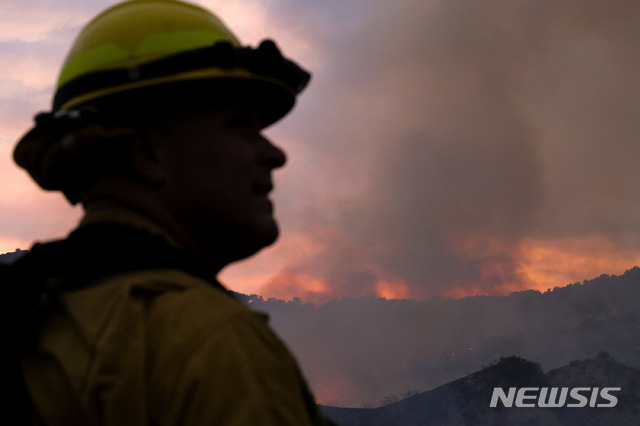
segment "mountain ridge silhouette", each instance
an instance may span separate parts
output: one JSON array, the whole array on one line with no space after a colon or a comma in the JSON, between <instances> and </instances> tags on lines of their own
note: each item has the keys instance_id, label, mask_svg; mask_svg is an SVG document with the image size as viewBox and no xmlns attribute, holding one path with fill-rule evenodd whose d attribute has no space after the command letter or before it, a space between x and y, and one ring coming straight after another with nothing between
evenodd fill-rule
<instances>
[{"instance_id":1,"label":"mountain ridge silhouette","mask_svg":"<svg viewBox=\"0 0 640 426\"><path fill-rule=\"evenodd\" d=\"M574 426L637 425L640 408L640 370L618 363L609 353L601 352L595 358L572 362L566 366L543 373L539 364L517 356L503 357L495 364L476 372L433 389L378 408L346 408L322 406L323 412L343 426L442 426L465 425L515 425ZM490 404L493 388L526 387L566 387L571 388L576 386L599 387L621 387L617 405L611 408L586 407L582 408L523 408L498 406L491 409ZM585 370L590 370L592 374L585 374Z\"/></svg>"}]
</instances>

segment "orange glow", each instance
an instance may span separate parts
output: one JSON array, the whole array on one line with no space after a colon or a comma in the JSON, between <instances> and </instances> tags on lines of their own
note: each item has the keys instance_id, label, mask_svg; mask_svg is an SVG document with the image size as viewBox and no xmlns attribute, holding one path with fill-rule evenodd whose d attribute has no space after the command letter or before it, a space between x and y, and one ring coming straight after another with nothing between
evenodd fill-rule
<instances>
[{"instance_id":1,"label":"orange glow","mask_svg":"<svg viewBox=\"0 0 640 426\"><path fill-rule=\"evenodd\" d=\"M288 273L284 272L282 277L277 271L284 268L290 271L299 269L299 265L307 264L313 259L322 255L328 248L319 242L315 235L305 234L285 234L276 244L262 251L259 255L231 265L220 274L220 281L233 290L247 294L260 294L264 297L281 297L282 292L277 290L278 285L275 281L286 277L285 283L292 284ZM301 297L300 294L290 294L284 299L288 300L294 297ZM270 294L264 294L265 289Z\"/></svg>"},{"instance_id":2,"label":"orange glow","mask_svg":"<svg viewBox=\"0 0 640 426\"><path fill-rule=\"evenodd\" d=\"M0 254L10 253L16 251L16 249L20 249L25 250L30 248L33 243L25 240L12 238L6 238L2 237L4 238L0 238Z\"/></svg>"},{"instance_id":3,"label":"orange glow","mask_svg":"<svg viewBox=\"0 0 640 426\"><path fill-rule=\"evenodd\" d=\"M506 295L515 291L530 289L542 291L555 287L583 281L605 274L621 274L632 267L640 264L640 253L634 251L603 237L594 236L590 237L555 239L525 239L521 241L508 241L490 236L474 235L456 239L450 245L451 250L458 255L477 263L480 270L478 278L473 282L458 282L441 293L442 297L460 298L477 295Z\"/></svg>"},{"instance_id":4,"label":"orange glow","mask_svg":"<svg viewBox=\"0 0 640 426\"><path fill-rule=\"evenodd\" d=\"M343 402L346 395L353 394L357 392L353 382L349 378L338 375L316 374L318 375L314 375L314 380L310 383L316 397L316 399L319 404L340 406Z\"/></svg>"},{"instance_id":5,"label":"orange glow","mask_svg":"<svg viewBox=\"0 0 640 426\"><path fill-rule=\"evenodd\" d=\"M328 287L324 280L307 275L285 270L275 275L260 289L260 294L267 299L272 297L285 300L289 300L295 297L300 297L304 302L321 303L328 301L331 297Z\"/></svg>"},{"instance_id":6,"label":"orange glow","mask_svg":"<svg viewBox=\"0 0 640 426\"><path fill-rule=\"evenodd\" d=\"M521 245L522 255L518 271L522 278L523 283L529 288L544 291L550 288L570 284L599 276L604 273L615 275L621 274L635 266L640 265L640 252L628 249L602 237L594 237L585 238L542 240L525 240Z\"/></svg>"},{"instance_id":7,"label":"orange glow","mask_svg":"<svg viewBox=\"0 0 640 426\"><path fill-rule=\"evenodd\" d=\"M467 261L475 265L474 275L447 285L438 292L425 293L425 287L411 286L400 277L386 278L384 272L371 265L367 268L379 277L372 290L377 297L392 299L414 298L421 299L437 295L455 299L479 295L507 295L512 292L530 289L544 291L548 289L594 278L602 274L620 274L640 263L640 254L603 237L553 239L526 239L519 241L500 238L488 235L472 235L450 241L449 249L463 262ZM248 294L257 293L266 298L276 298L286 300L298 297L307 303L322 304L332 299L343 297L323 275L308 271L306 267L313 264L313 258L320 257L327 252L327 247L317 241L315 234L289 235L276 248L271 249L232 274L228 274L228 282L232 289Z\"/></svg>"},{"instance_id":8,"label":"orange glow","mask_svg":"<svg viewBox=\"0 0 640 426\"><path fill-rule=\"evenodd\" d=\"M449 241L449 248L454 254L475 264L478 269L475 277L470 277L466 280L454 283L441 293L442 297L459 298L476 295L499 294L507 294L516 290L522 289L522 281L517 269L520 251L518 242L499 238L490 235L472 234L474 235L457 236Z\"/></svg>"},{"instance_id":9,"label":"orange glow","mask_svg":"<svg viewBox=\"0 0 640 426\"><path fill-rule=\"evenodd\" d=\"M383 298L388 299L402 299L407 298L409 291L408 287L403 280L400 280L395 282L387 281L379 281L376 285L376 295Z\"/></svg>"}]
</instances>

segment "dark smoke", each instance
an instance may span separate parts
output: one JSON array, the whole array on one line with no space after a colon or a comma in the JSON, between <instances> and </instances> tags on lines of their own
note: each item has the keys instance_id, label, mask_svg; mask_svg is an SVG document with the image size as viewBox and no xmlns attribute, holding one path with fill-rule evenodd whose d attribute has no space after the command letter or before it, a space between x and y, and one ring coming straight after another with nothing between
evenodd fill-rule
<instances>
[{"instance_id":1,"label":"dark smoke","mask_svg":"<svg viewBox=\"0 0 640 426\"><path fill-rule=\"evenodd\" d=\"M318 92L312 92L313 107L301 107L306 127L297 130L319 162L313 170L325 186L308 208L328 225L344 231L324 242L330 249L327 255L298 266L299 271L319 270L339 294L349 286L349 276L374 272L378 279L403 279L411 286L410 296L421 297L441 293L453 286L472 287L489 293L505 284L523 282L518 270L521 243L526 239L579 238L598 236L625 248L639 249L640 221L640 177L636 163L640 153L640 83L640 4L631 0L619 2L508 0L490 1L403 1L371 7L367 20L359 18L354 31L338 30L345 37L337 41L328 29L323 50L328 52L328 74L317 76ZM301 232L311 223L285 216ZM362 294L372 293L373 285L357 285Z\"/></svg>"}]
</instances>

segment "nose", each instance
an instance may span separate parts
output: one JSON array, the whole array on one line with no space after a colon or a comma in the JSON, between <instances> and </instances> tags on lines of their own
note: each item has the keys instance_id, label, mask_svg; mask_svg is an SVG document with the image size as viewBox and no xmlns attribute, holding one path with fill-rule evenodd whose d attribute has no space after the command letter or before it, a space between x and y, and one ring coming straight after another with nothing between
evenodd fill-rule
<instances>
[{"instance_id":1,"label":"nose","mask_svg":"<svg viewBox=\"0 0 640 426\"><path fill-rule=\"evenodd\" d=\"M280 148L274 144L267 138L263 136L263 148L260 160L260 163L267 165L273 169L279 168L285 165L287 157L284 151Z\"/></svg>"}]
</instances>

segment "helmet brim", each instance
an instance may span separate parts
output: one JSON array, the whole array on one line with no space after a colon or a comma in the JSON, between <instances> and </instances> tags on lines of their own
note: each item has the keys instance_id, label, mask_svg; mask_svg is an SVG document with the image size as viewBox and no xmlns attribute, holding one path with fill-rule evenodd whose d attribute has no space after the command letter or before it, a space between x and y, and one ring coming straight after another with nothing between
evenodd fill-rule
<instances>
[{"instance_id":1,"label":"helmet brim","mask_svg":"<svg viewBox=\"0 0 640 426\"><path fill-rule=\"evenodd\" d=\"M213 104L236 103L245 104L255 109L259 116L263 127L269 126L282 118L294 107L296 99L295 93L275 79L247 74L231 74L225 75L215 70L201 70L163 80L150 80L116 88L90 93L64 105L63 110L87 106L92 106L100 113L130 124L135 124L136 119L145 117L149 114L156 114L161 117L174 111L201 105Z\"/></svg>"}]
</instances>

